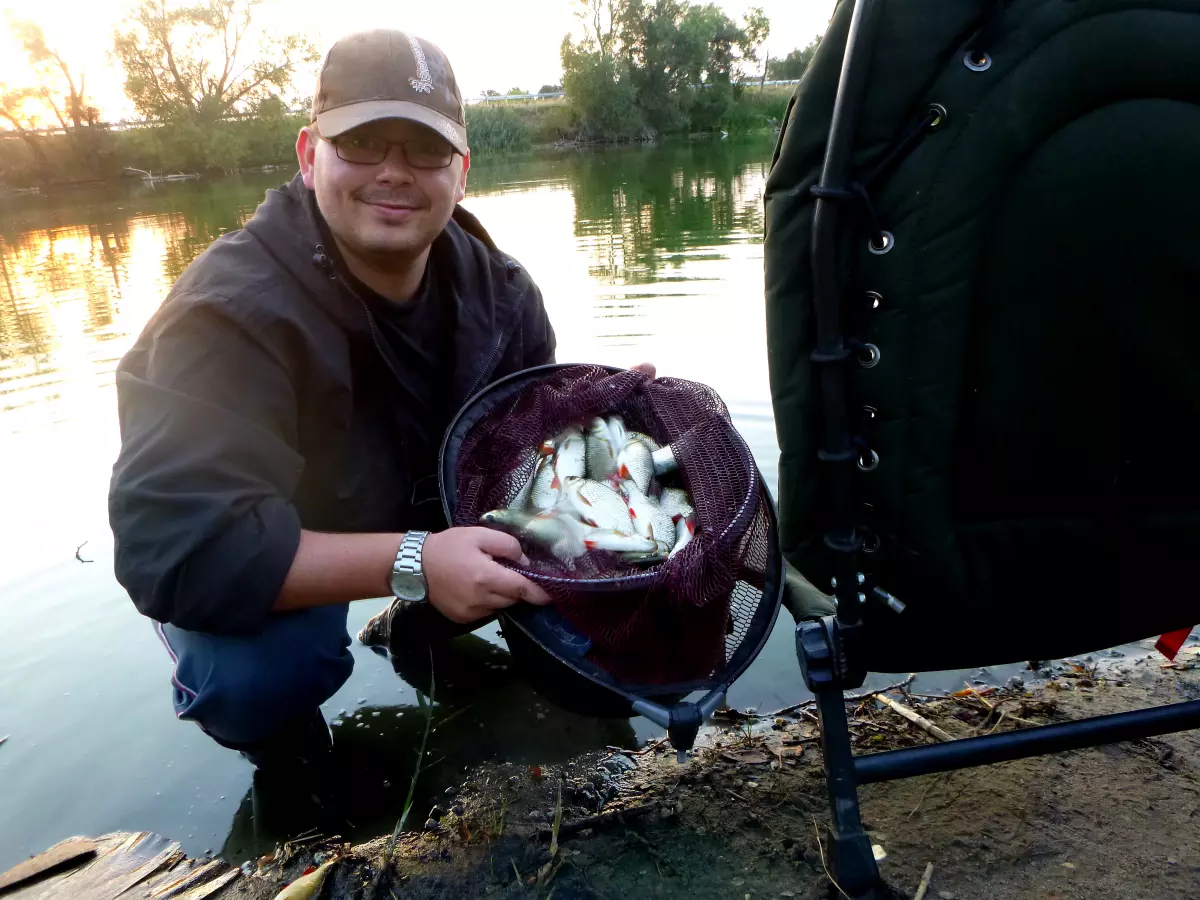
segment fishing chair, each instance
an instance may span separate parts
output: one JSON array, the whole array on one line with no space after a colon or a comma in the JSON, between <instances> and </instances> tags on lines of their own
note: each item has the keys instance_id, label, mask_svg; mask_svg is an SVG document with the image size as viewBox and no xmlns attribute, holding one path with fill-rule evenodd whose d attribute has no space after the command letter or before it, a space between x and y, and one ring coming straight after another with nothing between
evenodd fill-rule
<instances>
[{"instance_id":1,"label":"fishing chair","mask_svg":"<svg viewBox=\"0 0 1200 900\"><path fill-rule=\"evenodd\" d=\"M968 0L950 4L900 0L841 0L810 69L792 97L767 184L765 263L770 376L780 447L780 542L786 559L837 601L801 610L795 640L804 678L817 699L832 822L828 835L836 881L851 897L880 897L884 890L859 813L857 785L1179 731L1200 726L1200 701L870 755L852 755L842 691L861 685L867 672L927 671L1059 658L1189 629L1200 617L1187 567L1200 548L1200 471L1187 448L1200 432L1200 49L1200 2L1192 0Z\"/></svg>"}]
</instances>

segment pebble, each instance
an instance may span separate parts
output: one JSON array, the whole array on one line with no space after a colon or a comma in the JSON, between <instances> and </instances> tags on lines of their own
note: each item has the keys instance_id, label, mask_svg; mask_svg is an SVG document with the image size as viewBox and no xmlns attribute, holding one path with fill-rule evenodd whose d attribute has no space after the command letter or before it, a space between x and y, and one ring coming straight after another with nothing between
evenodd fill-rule
<instances>
[{"instance_id":1,"label":"pebble","mask_svg":"<svg viewBox=\"0 0 1200 900\"><path fill-rule=\"evenodd\" d=\"M948 891L939 891L937 896L943 900L955 900L955 896L952 892Z\"/></svg>"},{"instance_id":2,"label":"pebble","mask_svg":"<svg viewBox=\"0 0 1200 900\"><path fill-rule=\"evenodd\" d=\"M460 802L454 804L451 808L452 813L459 817L463 816L465 812L465 806Z\"/></svg>"},{"instance_id":3,"label":"pebble","mask_svg":"<svg viewBox=\"0 0 1200 900\"><path fill-rule=\"evenodd\" d=\"M1025 684L1024 679L1017 675L1012 675L1005 683L1005 688L1013 690L1020 690L1024 688Z\"/></svg>"},{"instance_id":4,"label":"pebble","mask_svg":"<svg viewBox=\"0 0 1200 900\"><path fill-rule=\"evenodd\" d=\"M439 824L435 819L430 818L425 822L424 827L424 831L435 831L439 828Z\"/></svg>"}]
</instances>

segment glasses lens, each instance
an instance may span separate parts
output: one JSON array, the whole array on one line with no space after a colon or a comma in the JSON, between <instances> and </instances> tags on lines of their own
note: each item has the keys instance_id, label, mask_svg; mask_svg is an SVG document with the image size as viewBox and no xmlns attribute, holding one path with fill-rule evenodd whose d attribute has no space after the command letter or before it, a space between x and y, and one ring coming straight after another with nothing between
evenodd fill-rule
<instances>
[{"instance_id":1,"label":"glasses lens","mask_svg":"<svg viewBox=\"0 0 1200 900\"><path fill-rule=\"evenodd\" d=\"M334 143L338 156L346 162L375 165L383 161L386 156L388 147L387 143L380 138L365 136L338 138Z\"/></svg>"},{"instance_id":2,"label":"glasses lens","mask_svg":"<svg viewBox=\"0 0 1200 900\"><path fill-rule=\"evenodd\" d=\"M454 150L447 143L440 141L420 140L407 142L404 145L405 158L411 167L418 168L443 168L449 165L453 157Z\"/></svg>"}]
</instances>

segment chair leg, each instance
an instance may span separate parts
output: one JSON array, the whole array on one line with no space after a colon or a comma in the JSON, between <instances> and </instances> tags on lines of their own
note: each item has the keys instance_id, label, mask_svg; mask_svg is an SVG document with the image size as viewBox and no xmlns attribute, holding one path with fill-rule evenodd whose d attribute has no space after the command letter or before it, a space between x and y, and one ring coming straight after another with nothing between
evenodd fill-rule
<instances>
[{"instance_id":1,"label":"chair leg","mask_svg":"<svg viewBox=\"0 0 1200 900\"><path fill-rule=\"evenodd\" d=\"M827 852L833 877L843 892L856 899L875 897L875 889L882 889L883 885L869 838L862 826L846 712L841 690L832 686L816 690L816 696L826 784L830 800L831 821L827 832Z\"/></svg>"},{"instance_id":2,"label":"chair leg","mask_svg":"<svg viewBox=\"0 0 1200 900\"><path fill-rule=\"evenodd\" d=\"M843 655L841 630L832 616L819 620L808 620L798 623L796 631L797 654L806 683L816 698L826 784L830 801L831 823L827 831L827 852L831 873L841 891L855 900L871 900L886 893L874 856L869 838L862 827L857 791L857 784L843 693L848 680L861 684L861 673L839 672L837 662Z\"/></svg>"}]
</instances>

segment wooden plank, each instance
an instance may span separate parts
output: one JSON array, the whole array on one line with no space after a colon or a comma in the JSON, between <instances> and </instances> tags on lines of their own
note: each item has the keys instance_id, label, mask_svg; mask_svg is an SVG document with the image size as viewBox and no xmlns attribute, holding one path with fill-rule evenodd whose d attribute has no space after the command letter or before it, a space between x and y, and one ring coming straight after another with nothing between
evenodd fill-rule
<instances>
[{"instance_id":1,"label":"wooden plank","mask_svg":"<svg viewBox=\"0 0 1200 900\"><path fill-rule=\"evenodd\" d=\"M205 900L220 891L239 876L241 872L240 868L234 867L209 882L191 889L186 893L177 897L176 900Z\"/></svg>"},{"instance_id":2,"label":"wooden plank","mask_svg":"<svg viewBox=\"0 0 1200 900\"><path fill-rule=\"evenodd\" d=\"M76 837L67 839L40 854L17 865L0 876L0 893L24 883L45 878L71 867L80 865L86 860L96 855L96 844L89 839Z\"/></svg>"},{"instance_id":3,"label":"wooden plank","mask_svg":"<svg viewBox=\"0 0 1200 900\"><path fill-rule=\"evenodd\" d=\"M193 869L180 878L151 890L148 896L153 900L166 900L166 898L173 898L207 882L223 869L227 868L227 864L219 860L215 859Z\"/></svg>"},{"instance_id":4,"label":"wooden plank","mask_svg":"<svg viewBox=\"0 0 1200 900\"><path fill-rule=\"evenodd\" d=\"M84 866L36 885L17 888L13 893L6 895L5 900L115 900L125 894L122 900L132 900L132 895L125 892L156 875L169 879L169 868L183 858L178 844L156 834L142 832L133 834L119 833L96 839L97 855ZM139 899L144 892L138 892Z\"/></svg>"}]
</instances>

